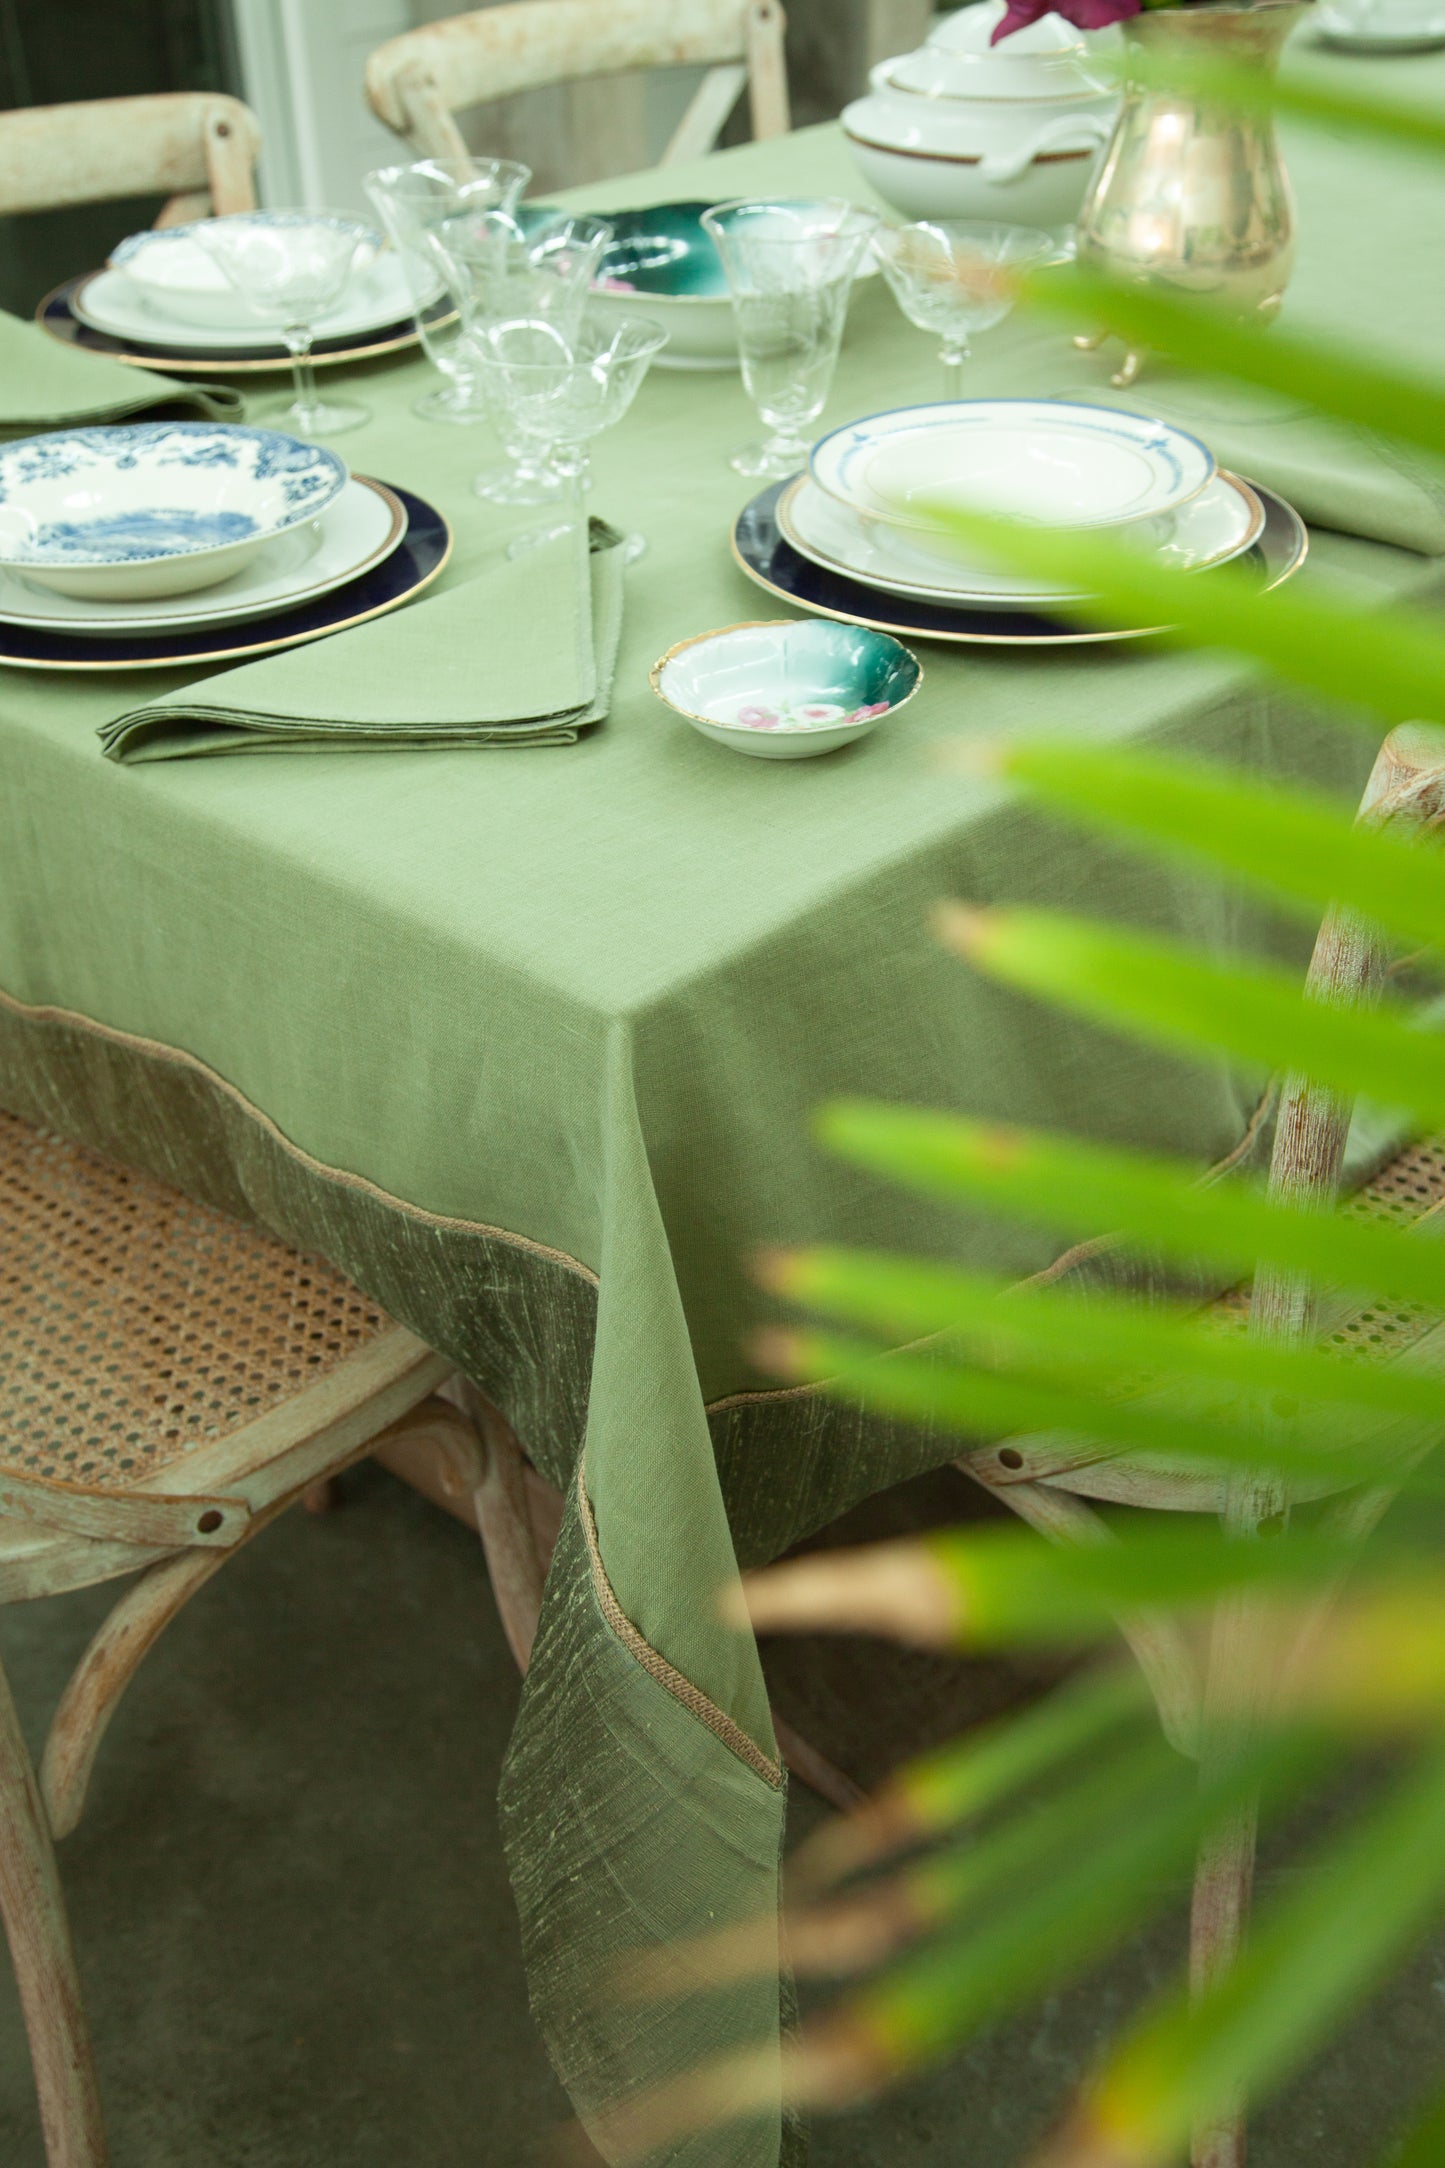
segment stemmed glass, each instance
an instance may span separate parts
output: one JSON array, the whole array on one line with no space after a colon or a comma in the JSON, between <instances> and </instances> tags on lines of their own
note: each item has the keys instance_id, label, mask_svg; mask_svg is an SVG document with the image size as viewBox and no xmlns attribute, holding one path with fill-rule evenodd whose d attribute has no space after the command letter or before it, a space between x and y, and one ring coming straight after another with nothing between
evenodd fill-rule
<instances>
[{"instance_id":1,"label":"stemmed glass","mask_svg":"<svg viewBox=\"0 0 1445 2168\"><path fill-rule=\"evenodd\" d=\"M354 271L371 262L382 246L381 234L348 214L320 209L238 214L201 221L191 230L240 296L257 315L279 325L293 364L294 398L291 405L272 418L283 421L295 435L310 438L344 433L369 419L369 409L355 401L320 397L310 357L317 319L339 301Z\"/></svg>"},{"instance_id":2,"label":"stemmed glass","mask_svg":"<svg viewBox=\"0 0 1445 2168\"><path fill-rule=\"evenodd\" d=\"M730 455L735 471L752 476L784 476L804 464L811 443L806 433L823 409L834 373L853 279L879 221L877 215L839 197L727 203L705 211L702 222L718 247L729 284L738 333L744 385L771 434L765 443L749 443Z\"/></svg>"},{"instance_id":3,"label":"stemmed glass","mask_svg":"<svg viewBox=\"0 0 1445 2168\"><path fill-rule=\"evenodd\" d=\"M970 335L992 328L1006 318L1013 308L1019 275L1061 257L1059 241L1043 230L963 220L936 220L883 229L874 237L874 251L902 312L912 325L940 336L947 397L962 397Z\"/></svg>"},{"instance_id":4,"label":"stemmed glass","mask_svg":"<svg viewBox=\"0 0 1445 2168\"><path fill-rule=\"evenodd\" d=\"M446 381L414 402L413 410L425 419L462 424L481 423L491 418L476 386L474 366L463 344L460 302L431 239L434 228L448 219L514 210L531 179L530 168L514 160L427 160L375 170L366 176L366 191L400 259L410 292L423 351ZM440 286L449 292L458 317L446 325L435 325L427 318Z\"/></svg>"},{"instance_id":5,"label":"stemmed glass","mask_svg":"<svg viewBox=\"0 0 1445 2168\"><path fill-rule=\"evenodd\" d=\"M431 241L460 309L464 327L461 348L485 400L492 373L478 370L478 346L493 325L521 320L551 324L569 344L580 330L590 288L613 232L604 220L557 211L475 212L464 210L436 223ZM546 503L567 491L565 476L516 425L506 403L491 399L491 418L508 459L482 470L472 481L475 494L492 501L525 505Z\"/></svg>"},{"instance_id":6,"label":"stemmed glass","mask_svg":"<svg viewBox=\"0 0 1445 2168\"><path fill-rule=\"evenodd\" d=\"M629 409L655 354L666 343L667 333L647 318L585 319L576 335L568 340L551 322L522 320L493 324L476 343L480 366L486 373L489 393L522 436L544 449L561 475L572 504L578 512L590 482L588 446L592 438L619 421ZM527 531L509 544L509 555L516 555L565 531L568 523ZM644 545L640 537L631 537L628 556L636 556Z\"/></svg>"}]
</instances>

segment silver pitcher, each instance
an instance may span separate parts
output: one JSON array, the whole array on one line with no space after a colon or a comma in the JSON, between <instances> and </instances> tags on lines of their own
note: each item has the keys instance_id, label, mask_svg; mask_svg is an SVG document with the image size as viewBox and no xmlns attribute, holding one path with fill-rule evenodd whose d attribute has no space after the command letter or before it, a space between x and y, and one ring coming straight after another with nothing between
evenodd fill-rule
<instances>
[{"instance_id":1,"label":"silver pitcher","mask_svg":"<svg viewBox=\"0 0 1445 2168\"><path fill-rule=\"evenodd\" d=\"M1277 311L1293 265L1296 227L1292 192L1269 112L1246 113L1210 92L1163 87L1157 73L1168 68L1170 55L1232 62L1273 72L1285 40L1307 10L1298 0L1264 0L1250 8L1208 5L1150 10L1124 22L1126 87L1114 132L1082 205L1077 226L1077 258L1116 280L1151 283L1217 300L1236 316L1268 320ZM1144 355L1132 349L1113 382L1127 385L1136 375ZM1142 82L1128 64L1136 51L1150 56L1150 80ZM1078 339L1083 348L1101 344L1102 334Z\"/></svg>"}]
</instances>

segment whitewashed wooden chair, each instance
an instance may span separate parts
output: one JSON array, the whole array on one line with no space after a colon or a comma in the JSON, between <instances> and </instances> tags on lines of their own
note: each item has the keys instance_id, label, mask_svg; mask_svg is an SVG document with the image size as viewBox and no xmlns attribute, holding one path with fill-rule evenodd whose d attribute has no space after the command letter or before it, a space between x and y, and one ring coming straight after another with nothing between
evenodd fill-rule
<instances>
[{"instance_id":1,"label":"whitewashed wooden chair","mask_svg":"<svg viewBox=\"0 0 1445 2168\"><path fill-rule=\"evenodd\" d=\"M107 2158L97 2082L52 1840L77 1825L98 1744L126 1686L163 1629L233 1553L314 1485L369 1452L427 1469L428 1483L506 1537L512 1470L489 1457L477 1432L458 1408L435 1394L452 1367L327 1265L142 1175L0 1112L0 1603L17 1602L135 1574L82 1656L54 1714L37 1781L0 1669L0 1907L19 1984L50 2168L103 2168Z\"/></svg>"},{"instance_id":2,"label":"whitewashed wooden chair","mask_svg":"<svg viewBox=\"0 0 1445 2168\"><path fill-rule=\"evenodd\" d=\"M253 112L240 100L217 93L180 92L17 109L0 114L0 215L164 193L169 197L156 223L167 226L209 214L225 215L255 209L254 169L261 134Z\"/></svg>"},{"instance_id":3,"label":"whitewashed wooden chair","mask_svg":"<svg viewBox=\"0 0 1445 2168\"><path fill-rule=\"evenodd\" d=\"M454 115L480 104L546 86L668 66L703 65L709 68L662 155L666 165L710 151L745 87L749 90L753 134L758 140L788 132L790 113L783 39L785 23L779 0L515 0L441 20L389 40L372 53L366 67L366 96L381 120L410 143L417 156L463 161L470 155Z\"/></svg>"},{"instance_id":4,"label":"whitewashed wooden chair","mask_svg":"<svg viewBox=\"0 0 1445 2168\"><path fill-rule=\"evenodd\" d=\"M1362 1538L1379 1522L1396 1493L1378 1481L1362 1488L1344 1456L1338 1481L1288 1485L1266 1474L1230 1475L1139 1452L1121 1452L1087 1436L1055 1433L1012 1437L962 1456L957 1466L1056 1544L1110 1541L1110 1529L1087 1501L1156 1510L1217 1513L1234 1535L1247 1538L1287 1517L1292 1507L1325 1499L1321 1511L1338 1532ZM1294 1651L1276 1646L1278 1628L1264 1632L1247 1597L1219 1603L1202 1661L1173 1619L1138 1615L1118 1621L1153 1692L1166 1734L1184 1753L1209 1755L1208 1713L1245 1707L1305 1649L1332 1598L1308 1616ZM1211 1306L1223 1329L1248 1329L1283 1345L1317 1342L1349 1358L1445 1371L1445 1321L1414 1304L1317 1293L1297 1275L1264 1270ZM1221 1979L1240 1953L1250 1906L1256 1843L1255 1816L1242 1811L1202 1847L1193 1888L1190 1974L1197 1991ZM1351 1116L1350 1102L1295 1075L1283 1085L1269 1175L1271 1195L1296 1202L1330 1203L1339 1191ZM1403 727L1386 738L1357 816L1362 825L1427 831L1445 828L1445 777L1439 733ZM1347 1203L1349 1213L1435 1234L1445 1223L1445 1136L1430 1136L1404 1146ZM1349 912L1332 910L1321 927L1308 973L1307 991L1320 1002L1368 1005L1384 982L1388 959L1381 936ZM1243 2110L1235 2106L1195 2131L1192 2168L1244 2168L1246 2139Z\"/></svg>"}]
</instances>

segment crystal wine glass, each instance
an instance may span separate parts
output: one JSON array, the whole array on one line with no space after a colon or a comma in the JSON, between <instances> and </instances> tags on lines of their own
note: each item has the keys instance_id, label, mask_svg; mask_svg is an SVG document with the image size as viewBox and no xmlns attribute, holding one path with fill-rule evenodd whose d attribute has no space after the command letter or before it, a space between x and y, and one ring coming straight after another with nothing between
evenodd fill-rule
<instances>
[{"instance_id":1,"label":"crystal wine glass","mask_svg":"<svg viewBox=\"0 0 1445 2168\"><path fill-rule=\"evenodd\" d=\"M490 325L477 344L480 366L487 374L490 393L521 434L546 451L561 474L573 507L579 509L590 480L588 446L592 438L620 421L630 407L653 358L666 341L667 333L648 319L611 317L585 320L570 341L550 322L521 320ZM515 537L508 550L513 556L566 530L556 524ZM631 545L634 556L640 547L640 538Z\"/></svg>"},{"instance_id":2,"label":"crystal wine glass","mask_svg":"<svg viewBox=\"0 0 1445 2168\"><path fill-rule=\"evenodd\" d=\"M463 345L460 303L431 239L433 227L449 218L514 210L531 179L530 169L515 160L428 160L374 170L366 178L366 191L402 264L412 299L422 347L429 361L447 381L415 402L413 410L426 419L462 424L485 422L490 415L477 390L473 365ZM458 313L446 324L431 323L428 314L441 289L448 292Z\"/></svg>"},{"instance_id":3,"label":"crystal wine glass","mask_svg":"<svg viewBox=\"0 0 1445 2168\"><path fill-rule=\"evenodd\" d=\"M479 213L463 210L435 224L430 237L462 315L462 351L475 375L478 343L492 325L520 320L549 323L570 343L580 330L590 287L613 233L605 220L553 211L520 209ZM542 504L567 492L565 476L517 426L505 401L491 400L493 426L509 457L479 472L472 489L486 500L512 504ZM483 395L493 378L485 370L475 378Z\"/></svg>"},{"instance_id":4,"label":"crystal wine glass","mask_svg":"<svg viewBox=\"0 0 1445 2168\"><path fill-rule=\"evenodd\" d=\"M381 234L349 214L319 209L236 214L200 221L192 232L255 315L278 325L293 362L294 402L274 417L298 436L312 438L344 433L369 419L369 409L355 401L320 397L310 357L317 319L337 304L354 272L374 259L383 244Z\"/></svg>"},{"instance_id":5,"label":"crystal wine glass","mask_svg":"<svg viewBox=\"0 0 1445 2168\"><path fill-rule=\"evenodd\" d=\"M835 368L852 284L867 245L879 223L877 214L838 197L726 203L705 211L702 222L718 246L728 280L738 332L744 386L771 433L766 442L748 444L730 455L734 470L752 476L787 476L806 461L810 441L806 432L824 408Z\"/></svg>"},{"instance_id":6,"label":"crystal wine glass","mask_svg":"<svg viewBox=\"0 0 1445 2168\"><path fill-rule=\"evenodd\" d=\"M1013 309L1019 275L1060 257L1058 240L1043 230L968 220L935 220L882 229L874 238L874 252L904 316L915 326L940 336L947 397L961 398L970 336L999 324Z\"/></svg>"}]
</instances>

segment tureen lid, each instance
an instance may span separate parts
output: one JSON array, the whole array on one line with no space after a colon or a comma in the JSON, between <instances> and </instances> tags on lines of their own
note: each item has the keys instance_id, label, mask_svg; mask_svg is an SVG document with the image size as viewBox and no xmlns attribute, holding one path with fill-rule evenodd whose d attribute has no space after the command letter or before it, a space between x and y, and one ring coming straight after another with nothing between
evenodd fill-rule
<instances>
[{"instance_id":1,"label":"tureen lid","mask_svg":"<svg viewBox=\"0 0 1445 2168\"><path fill-rule=\"evenodd\" d=\"M1096 95L1110 87L1104 77L1089 66L1089 48L1079 31L1051 12L991 48L990 38L1007 9L1007 0L979 0L939 19L921 49L885 63L879 72L889 87L932 97L1007 100Z\"/></svg>"}]
</instances>

